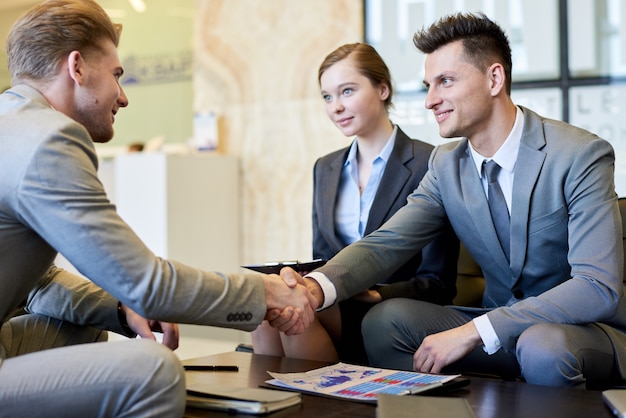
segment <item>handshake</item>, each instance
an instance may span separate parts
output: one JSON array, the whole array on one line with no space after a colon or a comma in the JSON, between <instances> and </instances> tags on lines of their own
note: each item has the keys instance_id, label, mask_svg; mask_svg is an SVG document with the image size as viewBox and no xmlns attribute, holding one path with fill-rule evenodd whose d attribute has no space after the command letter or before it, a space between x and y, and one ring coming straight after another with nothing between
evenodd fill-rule
<instances>
[{"instance_id":1,"label":"handshake","mask_svg":"<svg viewBox=\"0 0 626 418\"><path fill-rule=\"evenodd\" d=\"M318 283L312 279L306 279L290 267L285 267L280 270L280 275L274 274L268 274L263 276L265 291L267 310L265 318L271 326L288 335L301 334L312 322L317 308L322 305L324 298L322 290Z\"/></svg>"}]
</instances>

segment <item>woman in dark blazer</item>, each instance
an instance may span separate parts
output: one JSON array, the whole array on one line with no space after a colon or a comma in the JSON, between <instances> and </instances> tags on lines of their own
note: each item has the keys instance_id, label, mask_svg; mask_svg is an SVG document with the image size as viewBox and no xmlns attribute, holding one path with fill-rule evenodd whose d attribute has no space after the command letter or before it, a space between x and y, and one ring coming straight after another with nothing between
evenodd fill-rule
<instances>
[{"instance_id":1,"label":"woman in dark blazer","mask_svg":"<svg viewBox=\"0 0 626 418\"><path fill-rule=\"evenodd\" d=\"M418 140L413 140L389 120L392 94L392 84L388 68L376 50L367 44L357 43L342 46L327 56L319 70L319 81L328 116L345 135L356 138L349 147L331 153L319 159L314 168L313 225L313 258L330 259L344 247L378 228L400 208L406 204L406 197L416 188L427 169L428 158L434 146ZM381 274L380 285L318 313L312 326L302 335L287 336L264 324L253 333L253 345L255 353L333 361L340 360L355 363L367 363L360 328L361 319L373 304L392 297L406 297L426 300L441 304L451 304L456 292L456 266L458 254L458 241L450 228L398 270L389 274Z\"/></svg>"}]
</instances>

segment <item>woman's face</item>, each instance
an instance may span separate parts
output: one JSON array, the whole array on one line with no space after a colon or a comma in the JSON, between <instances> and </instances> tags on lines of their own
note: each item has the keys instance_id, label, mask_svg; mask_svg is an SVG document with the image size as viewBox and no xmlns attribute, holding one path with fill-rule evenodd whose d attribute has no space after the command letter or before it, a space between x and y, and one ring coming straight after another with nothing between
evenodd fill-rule
<instances>
[{"instance_id":1,"label":"woman's face","mask_svg":"<svg viewBox=\"0 0 626 418\"><path fill-rule=\"evenodd\" d=\"M390 93L387 85L373 86L369 79L362 75L354 65L349 57L334 64L323 73L320 79L321 93L325 102L327 114L344 135L364 137L370 132L374 132L381 123L388 123L388 117L384 102Z\"/></svg>"}]
</instances>

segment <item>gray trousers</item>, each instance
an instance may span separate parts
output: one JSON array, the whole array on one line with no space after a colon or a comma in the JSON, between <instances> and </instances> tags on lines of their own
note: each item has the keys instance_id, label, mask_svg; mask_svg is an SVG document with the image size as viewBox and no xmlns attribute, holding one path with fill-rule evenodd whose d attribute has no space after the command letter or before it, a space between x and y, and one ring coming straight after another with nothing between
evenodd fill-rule
<instances>
[{"instance_id":1,"label":"gray trousers","mask_svg":"<svg viewBox=\"0 0 626 418\"><path fill-rule=\"evenodd\" d=\"M519 336L514 352L499 351L488 356L480 346L464 358L446 368L445 373L457 373L495 375L508 379L522 378L529 383L551 386L576 386L586 384L588 388L599 388L609 386L617 375L612 344L607 335L595 324L577 325L542 323L530 327ZM473 319L470 315L452 308L415 300L399 298L386 300L372 308L362 321L362 331L369 364L378 367L412 370L414 353L427 335L450 329L464 324Z\"/></svg>"},{"instance_id":2,"label":"gray trousers","mask_svg":"<svg viewBox=\"0 0 626 418\"><path fill-rule=\"evenodd\" d=\"M54 319L35 315L22 315L12 319L3 325L0 331L0 342L7 356L0 365L0 417L111 417L183 417L185 405L185 389L184 372L178 359L171 350L154 341L137 339L106 343L107 333L93 328L78 326Z\"/></svg>"}]
</instances>

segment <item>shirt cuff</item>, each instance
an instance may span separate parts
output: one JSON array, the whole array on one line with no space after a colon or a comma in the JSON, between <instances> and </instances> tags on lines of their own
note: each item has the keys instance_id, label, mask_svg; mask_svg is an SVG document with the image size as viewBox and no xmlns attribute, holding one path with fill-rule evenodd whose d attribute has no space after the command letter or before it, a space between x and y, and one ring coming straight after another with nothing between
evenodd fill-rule
<instances>
[{"instance_id":1,"label":"shirt cuff","mask_svg":"<svg viewBox=\"0 0 626 418\"><path fill-rule=\"evenodd\" d=\"M324 300L323 305L316 310L319 311L325 309L334 304L337 298L337 295L335 286L325 274L318 272L313 272L304 276L314 280L321 286L322 292L324 296Z\"/></svg>"},{"instance_id":2,"label":"shirt cuff","mask_svg":"<svg viewBox=\"0 0 626 418\"><path fill-rule=\"evenodd\" d=\"M494 354L501 348L501 344L499 339L491 323L486 314L473 319L474 326L475 325L484 345L483 348L486 353L490 355Z\"/></svg>"}]
</instances>

